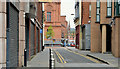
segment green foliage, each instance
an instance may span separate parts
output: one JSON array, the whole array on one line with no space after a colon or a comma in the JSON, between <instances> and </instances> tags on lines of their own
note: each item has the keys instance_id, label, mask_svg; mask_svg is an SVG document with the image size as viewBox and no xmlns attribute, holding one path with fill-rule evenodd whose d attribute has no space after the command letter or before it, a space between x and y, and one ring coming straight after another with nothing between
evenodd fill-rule
<instances>
[{"instance_id":1,"label":"green foliage","mask_svg":"<svg viewBox=\"0 0 120 69\"><path fill-rule=\"evenodd\" d=\"M52 39L54 36L53 26L52 28L51 24L48 28L47 32L46 33L46 38L48 39Z\"/></svg>"}]
</instances>

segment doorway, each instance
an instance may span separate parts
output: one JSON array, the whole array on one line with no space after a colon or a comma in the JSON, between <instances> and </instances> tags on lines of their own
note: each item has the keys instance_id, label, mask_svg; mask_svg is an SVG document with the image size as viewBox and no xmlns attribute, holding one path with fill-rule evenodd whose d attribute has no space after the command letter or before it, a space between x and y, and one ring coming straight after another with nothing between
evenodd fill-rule
<instances>
[{"instance_id":1,"label":"doorway","mask_svg":"<svg viewBox=\"0 0 120 69\"><path fill-rule=\"evenodd\" d=\"M111 52L111 36L112 30L110 25L107 25L106 28L107 32L106 30L106 36L107 34L106 39L106 50L107 52Z\"/></svg>"}]
</instances>

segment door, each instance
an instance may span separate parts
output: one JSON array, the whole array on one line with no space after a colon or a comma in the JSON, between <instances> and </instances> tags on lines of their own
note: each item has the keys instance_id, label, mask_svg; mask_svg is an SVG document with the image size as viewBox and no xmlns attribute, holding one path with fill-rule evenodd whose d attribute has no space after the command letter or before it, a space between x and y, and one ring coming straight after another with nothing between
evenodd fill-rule
<instances>
[{"instance_id":1,"label":"door","mask_svg":"<svg viewBox=\"0 0 120 69\"><path fill-rule=\"evenodd\" d=\"M31 20L30 31L30 56L32 56L36 53L34 53L35 49L35 45L34 47L35 43L35 26L33 22Z\"/></svg>"},{"instance_id":2,"label":"door","mask_svg":"<svg viewBox=\"0 0 120 69\"><path fill-rule=\"evenodd\" d=\"M107 26L107 30L106 33L107 31L106 42L106 48L107 52L111 52L111 34L112 30L110 26L108 24Z\"/></svg>"},{"instance_id":3,"label":"door","mask_svg":"<svg viewBox=\"0 0 120 69\"><path fill-rule=\"evenodd\" d=\"M9 67L18 67L19 59L19 12L12 3L8 2L7 3L7 34L6 32L7 36L7 50L6 55L7 53L6 58L6 63L7 61L6 66Z\"/></svg>"}]
</instances>

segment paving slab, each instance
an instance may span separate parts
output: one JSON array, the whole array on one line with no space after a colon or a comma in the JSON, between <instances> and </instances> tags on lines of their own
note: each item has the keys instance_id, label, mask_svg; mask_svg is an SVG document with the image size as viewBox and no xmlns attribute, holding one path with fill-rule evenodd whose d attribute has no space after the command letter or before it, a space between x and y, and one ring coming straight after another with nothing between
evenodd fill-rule
<instances>
[{"instance_id":1,"label":"paving slab","mask_svg":"<svg viewBox=\"0 0 120 69\"><path fill-rule=\"evenodd\" d=\"M27 62L27 67L49 67L49 48L45 48L44 51L41 52L36 55L32 60Z\"/></svg>"}]
</instances>

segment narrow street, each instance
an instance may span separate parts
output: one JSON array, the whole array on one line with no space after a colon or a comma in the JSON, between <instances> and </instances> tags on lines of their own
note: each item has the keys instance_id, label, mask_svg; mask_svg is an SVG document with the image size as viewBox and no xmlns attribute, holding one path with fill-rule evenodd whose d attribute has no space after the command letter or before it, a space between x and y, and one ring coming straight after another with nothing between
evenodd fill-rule
<instances>
[{"instance_id":1,"label":"narrow street","mask_svg":"<svg viewBox=\"0 0 120 69\"><path fill-rule=\"evenodd\" d=\"M102 69L116 69L120 68L120 0L0 0L0 69L20 69L18 68L27 69L37 69L35 68L42 69L40 68L49 69Z\"/></svg>"},{"instance_id":2,"label":"narrow street","mask_svg":"<svg viewBox=\"0 0 120 69\"><path fill-rule=\"evenodd\" d=\"M66 48L68 47L53 47L52 50L53 48L55 60L56 64L55 62L55 67L110 67L110 66L104 63L102 63L102 62L87 56L80 53L75 52L68 49Z\"/></svg>"}]
</instances>

